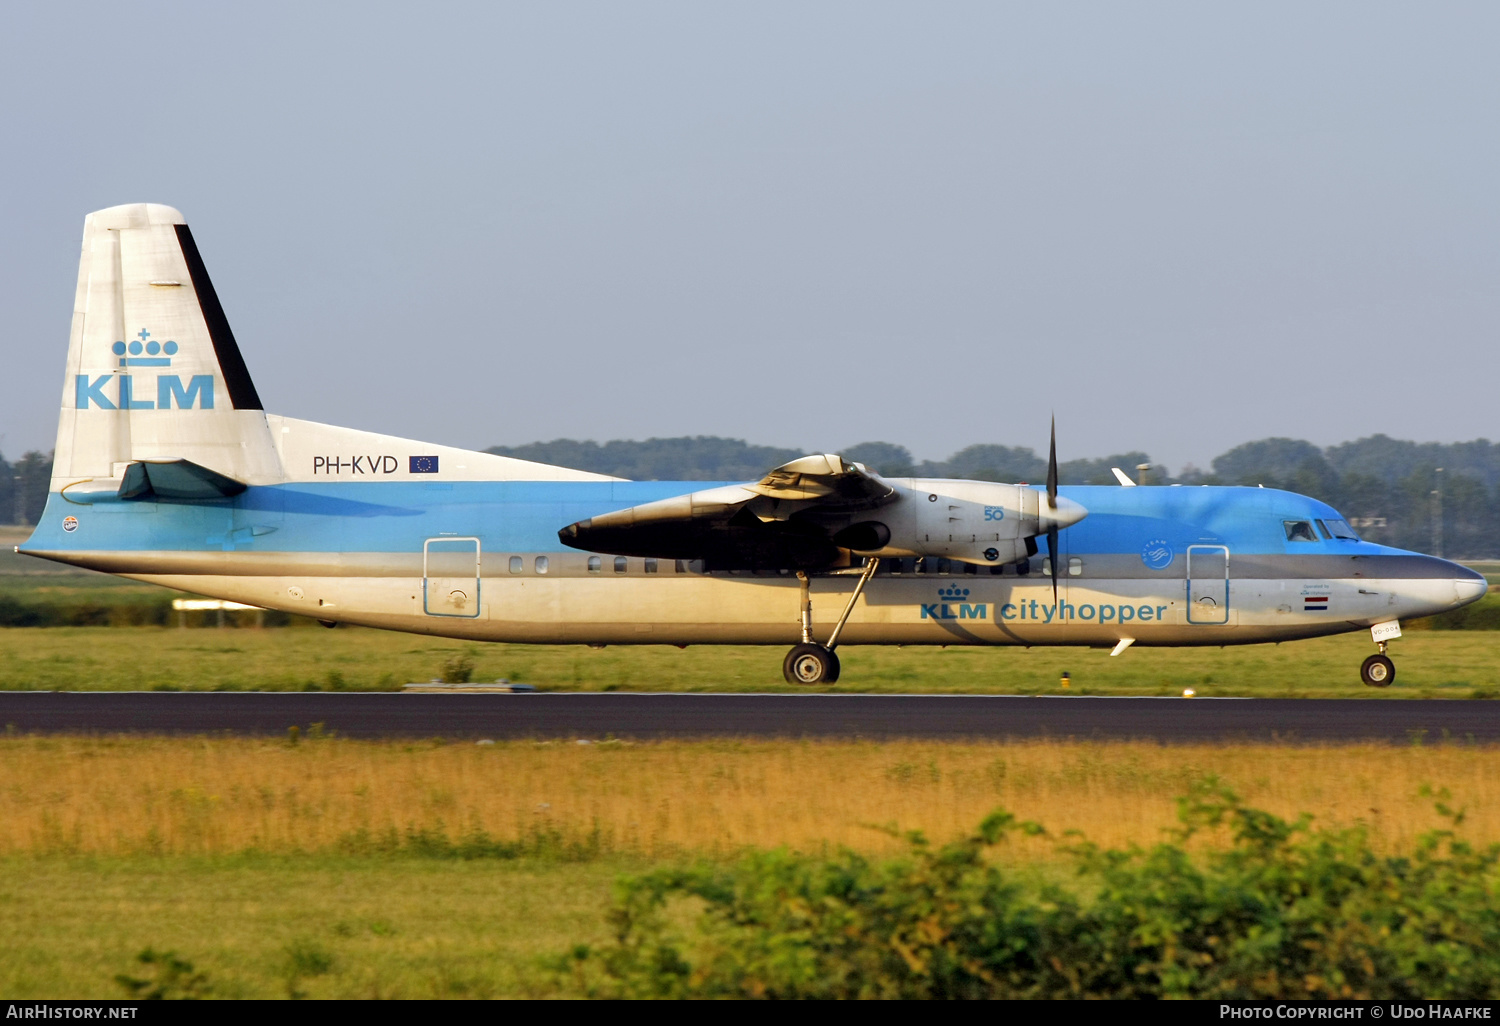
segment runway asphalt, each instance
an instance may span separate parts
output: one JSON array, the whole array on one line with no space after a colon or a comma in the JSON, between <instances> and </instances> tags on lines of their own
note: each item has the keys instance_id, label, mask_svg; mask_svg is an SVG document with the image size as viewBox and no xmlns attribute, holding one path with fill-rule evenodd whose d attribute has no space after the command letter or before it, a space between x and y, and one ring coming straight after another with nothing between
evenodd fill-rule
<instances>
[{"instance_id":1,"label":"runway asphalt","mask_svg":"<svg viewBox=\"0 0 1500 1026\"><path fill-rule=\"evenodd\" d=\"M104 733L284 735L292 725L305 731L315 722L346 737L542 738L843 737L1148 739L1166 743L1249 740L1312 743L1372 740L1408 744L1414 741L1500 742L1500 702L1471 701L1268 699L1239 700L1075 697L576 693L522 694L0 692L0 722L9 731L53 733Z\"/></svg>"}]
</instances>

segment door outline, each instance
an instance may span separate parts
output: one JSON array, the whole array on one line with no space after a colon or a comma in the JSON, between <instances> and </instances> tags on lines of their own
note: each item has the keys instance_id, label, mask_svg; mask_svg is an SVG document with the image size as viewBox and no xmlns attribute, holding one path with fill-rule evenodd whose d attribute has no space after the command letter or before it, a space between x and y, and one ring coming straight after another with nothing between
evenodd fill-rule
<instances>
[{"instance_id":1,"label":"door outline","mask_svg":"<svg viewBox=\"0 0 1500 1026\"><path fill-rule=\"evenodd\" d=\"M1201 544L1187 546L1186 563L1187 623L1198 625L1226 625L1229 621L1230 550L1226 545ZM1193 558L1195 551L1205 555L1211 553L1217 556L1221 554L1224 561L1222 592L1217 576L1203 578L1196 589L1193 571ZM1203 599L1211 599L1214 605L1207 607L1202 605Z\"/></svg>"},{"instance_id":2,"label":"door outline","mask_svg":"<svg viewBox=\"0 0 1500 1026\"><path fill-rule=\"evenodd\" d=\"M423 549L423 601L424 611L427 615L460 618L478 618L481 610L481 594L482 564L481 541L477 536L444 536L425 539ZM441 544L456 543L472 543L474 560L473 577L429 577L431 546L435 543ZM473 612L449 612L432 609L433 592L430 584L435 580L472 582ZM460 555L468 550L459 550Z\"/></svg>"}]
</instances>

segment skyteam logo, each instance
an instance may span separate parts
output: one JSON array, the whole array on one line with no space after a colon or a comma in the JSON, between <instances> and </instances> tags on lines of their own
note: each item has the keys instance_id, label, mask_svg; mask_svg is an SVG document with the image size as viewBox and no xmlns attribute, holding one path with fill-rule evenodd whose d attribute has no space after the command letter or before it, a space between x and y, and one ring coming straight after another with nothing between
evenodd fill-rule
<instances>
[{"instance_id":1,"label":"skyteam logo","mask_svg":"<svg viewBox=\"0 0 1500 1026\"><path fill-rule=\"evenodd\" d=\"M125 371L139 367L169 367L180 348L175 340L158 340L143 328L129 343L120 340L113 343L111 350L124 370L117 374L105 374L94 378L84 373L75 377L75 405L77 409L132 410L214 408L214 378L212 374L192 375L185 385L180 375L160 374L155 377L155 399L136 398L140 394L151 394L149 384L143 389L137 389L135 376Z\"/></svg>"},{"instance_id":2,"label":"skyteam logo","mask_svg":"<svg viewBox=\"0 0 1500 1026\"><path fill-rule=\"evenodd\" d=\"M1146 567L1155 570L1161 570L1170 565L1174 558L1175 553L1171 545L1166 540L1156 539L1147 542L1141 552L1141 560Z\"/></svg>"},{"instance_id":3,"label":"skyteam logo","mask_svg":"<svg viewBox=\"0 0 1500 1026\"><path fill-rule=\"evenodd\" d=\"M987 619L987 608L985 603L970 603L966 601L970 594L970 589L954 585L938 590L939 602L921 605L921 619L941 620Z\"/></svg>"}]
</instances>

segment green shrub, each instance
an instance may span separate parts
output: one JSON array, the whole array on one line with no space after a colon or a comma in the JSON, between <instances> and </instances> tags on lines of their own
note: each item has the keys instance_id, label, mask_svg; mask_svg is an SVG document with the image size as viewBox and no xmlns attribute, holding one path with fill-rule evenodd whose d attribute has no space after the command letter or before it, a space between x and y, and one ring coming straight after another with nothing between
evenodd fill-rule
<instances>
[{"instance_id":1,"label":"green shrub","mask_svg":"<svg viewBox=\"0 0 1500 1026\"><path fill-rule=\"evenodd\" d=\"M212 990L206 974L195 970L193 963L180 958L172 951L159 952L149 947L137 954L136 961L147 975L140 977L133 977L127 974L116 974L115 981L132 1000L195 1000L211 996Z\"/></svg>"},{"instance_id":2,"label":"green shrub","mask_svg":"<svg viewBox=\"0 0 1500 1026\"><path fill-rule=\"evenodd\" d=\"M728 867L705 863L622 880L611 916L615 940L596 952L581 947L561 961L592 994L639 997L897 998L1493 998L1500 995L1500 847L1476 851L1447 828L1431 831L1408 853L1380 856L1370 850L1364 829L1315 830L1307 817L1291 823L1247 806L1212 778L1180 800L1180 824L1171 839L1151 849L1105 850L1073 837L1060 842L1078 870L1071 887L1003 870L984 856L1017 830L1040 835L1042 828L997 811L969 838L937 849L912 834L908 856L880 863L851 852L823 858L778 851L753 854ZM680 898L702 906L693 932L681 932ZM1228 846L1188 845L1196 835L1227 830ZM1463 817L1437 805L1455 828Z\"/></svg>"},{"instance_id":3,"label":"green shrub","mask_svg":"<svg viewBox=\"0 0 1500 1026\"><path fill-rule=\"evenodd\" d=\"M596 822L588 833L566 834L550 824L533 824L514 840L499 839L477 825L452 837L441 820L430 826L409 825L403 833L392 826L378 833L362 827L339 838L335 849L344 854L362 857L386 855L445 860L511 860L526 857L559 862L587 862L615 850Z\"/></svg>"},{"instance_id":4,"label":"green shrub","mask_svg":"<svg viewBox=\"0 0 1500 1026\"><path fill-rule=\"evenodd\" d=\"M472 653L466 652L449 657L443 664L441 679L446 683L453 683L457 684L470 683L475 666L475 661Z\"/></svg>"},{"instance_id":5,"label":"green shrub","mask_svg":"<svg viewBox=\"0 0 1500 1026\"><path fill-rule=\"evenodd\" d=\"M302 980L325 975L333 969L334 961L333 955L321 945L314 941L306 939L297 939L285 946L282 968L288 998L295 1000L304 998L308 995L298 987Z\"/></svg>"}]
</instances>

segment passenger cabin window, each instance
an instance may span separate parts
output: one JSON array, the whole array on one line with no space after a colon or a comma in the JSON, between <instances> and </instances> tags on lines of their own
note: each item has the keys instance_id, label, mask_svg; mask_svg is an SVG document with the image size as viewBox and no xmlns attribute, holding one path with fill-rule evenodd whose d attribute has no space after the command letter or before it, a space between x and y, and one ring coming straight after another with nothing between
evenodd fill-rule
<instances>
[{"instance_id":1,"label":"passenger cabin window","mask_svg":"<svg viewBox=\"0 0 1500 1026\"><path fill-rule=\"evenodd\" d=\"M587 562L587 568L590 573L600 573L602 566L602 559L598 556L589 556Z\"/></svg>"},{"instance_id":2,"label":"passenger cabin window","mask_svg":"<svg viewBox=\"0 0 1500 1026\"><path fill-rule=\"evenodd\" d=\"M658 561L654 558L646 558L644 561L644 569L646 573L658 573Z\"/></svg>"},{"instance_id":3,"label":"passenger cabin window","mask_svg":"<svg viewBox=\"0 0 1500 1026\"><path fill-rule=\"evenodd\" d=\"M522 572L523 568L523 559L519 556L511 556L509 560L509 571L513 574L518 574Z\"/></svg>"},{"instance_id":4,"label":"passenger cabin window","mask_svg":"<svg viewBox=\"0 0 1500 1026\"><path fill-rule=\"evenodd\" d=\"M1068 574L1071 576L1081 576L1083 567L1083 563L1080 557L1069 557L1068 562Z\"/></svg>"},{"instance_id":5,"label":"passenger cabin window","mask_svg":"<svg viewBox=\"0 0 1500 1026\"><path fill-rule=\"evenodd\" d=\"M1302 520L1283 520L1286 540L1290 542L1314 542L1318 540L1310 521Z\"/></svg>"},{"instance_id":6,"label":"passenger cabin window","mask_svg":"<svg viewBox=\"0 0 1500 1026\"><path fill-rule=\"evenodd\" d=\"M614 573L621 574L626 572L628 564L627 558L623 556L617 556L614 560Z\"/></svg>"},{"instance_id":7,"label":"passenger cabin window","mask_svg":"<svg viewBox=\"0 0 1500 1026\"><path fill-rule=\"evenodd\" d=\"M534 563L536 573L540 574L544 574L548 573L549 565L548 557L544 556L536 556Z\"/></svg>"}]
</instances>

